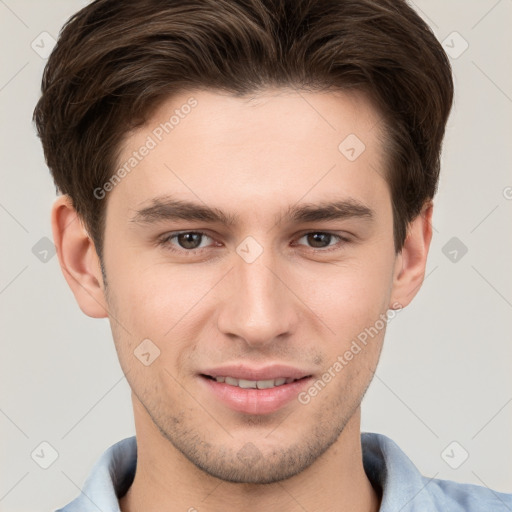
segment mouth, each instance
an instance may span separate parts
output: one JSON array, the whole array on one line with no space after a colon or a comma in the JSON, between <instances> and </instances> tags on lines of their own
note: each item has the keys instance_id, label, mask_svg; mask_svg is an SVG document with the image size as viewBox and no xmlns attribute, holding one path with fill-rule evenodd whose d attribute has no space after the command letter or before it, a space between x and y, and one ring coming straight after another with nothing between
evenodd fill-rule
<instances>
[{"instance_id":1,"label":"mouth","mask_svg":"<svg viewBox=\"0 0 512 512\"><path fill-rule=\"evenodd\" d=\"M233 411L247 414L260 415L273 413L295 400L298 404L297 398L300 392L311 383L314 375L289 366L273 365L263 368L253 368L242 365L232 365L226 367L207 370L203 370L199 375L203 388L208 395L208 400L213 399L222 406L226 406Z\"/></svg>"},{"instance_id":2,"label":"mouth","mask_svg":"<svg viewBox=\"0 0 512 512\"><path fill-rule=\"evenodd\" d=\"M244 389L270 389L278 387L312 377L310 375L299 378L283 377L279 377L274 379L256 380L240 379L229 376L218 376L214 377L209 375L201 374L202 377L232 386Z\"/></svg>"}]
</instances>

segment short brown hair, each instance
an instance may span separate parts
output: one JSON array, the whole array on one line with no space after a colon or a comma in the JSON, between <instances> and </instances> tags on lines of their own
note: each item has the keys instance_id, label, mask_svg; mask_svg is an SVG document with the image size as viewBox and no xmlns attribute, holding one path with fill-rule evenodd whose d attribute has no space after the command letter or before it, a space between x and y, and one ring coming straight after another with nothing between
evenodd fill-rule
<instances>
[{"instance_id":1,"label":"short brown hair","mask_svg":"<svg viewBox=\"0 0 512 512\"><path fill-rule=\"evenodd\" d=\"M435 195L439 175L441 146L453 96L453 86L450 64L441 46L427 25L404 0L96 0L72 16L62 29L58 42L47 63L42 80L42 95L34 111L34 118L48 164L58 190L70 196L94 243L101 260L103 241L105 202L96 198L93 190L103 186L115 172L122 139L134 128L143 124L158 105L172 94L189 89L215 89L240 96L273 87L291 87L303 90L352 89L362 90L374 101L385 121L386 133L387 179L392 196L395 250L403 248L408 223L419 214L423 205Z\"/></svg>"}]
</instances>

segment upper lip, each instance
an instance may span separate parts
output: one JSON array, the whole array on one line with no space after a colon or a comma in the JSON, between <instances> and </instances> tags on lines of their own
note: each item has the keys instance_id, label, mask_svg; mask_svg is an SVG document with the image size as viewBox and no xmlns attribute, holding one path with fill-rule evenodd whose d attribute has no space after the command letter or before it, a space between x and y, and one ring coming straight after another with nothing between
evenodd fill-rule
<instances>
[{"instance_id":1,"label":"upper lip","mask_svg":"<svg viewBox=\"0 0 512 512\"><path fill-rule=\"evenodd\" d=\"M281 364L275 364L259 367L249 366L245 364L233 364L207 369L199 373L213 377L228 376L238 379L253 380L253 381L277 379L278 378L288 378L299 379L312 375L309 372L293 367Z\"/></svg>"}]
</instances>

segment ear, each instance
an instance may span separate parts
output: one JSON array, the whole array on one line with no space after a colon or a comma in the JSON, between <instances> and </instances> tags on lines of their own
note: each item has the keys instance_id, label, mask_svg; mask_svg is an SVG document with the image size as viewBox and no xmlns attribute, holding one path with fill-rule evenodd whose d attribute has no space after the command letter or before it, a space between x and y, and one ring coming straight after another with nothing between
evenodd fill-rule
<instances>
[{"instance_id":1,"label":"ear","mask_svg":"<svg viewBox=\"0 0 512 512\"><path fill-rule=\"evenodd\" d=\"M428 202L423 207L419 215L409 223L405 242L403 247L396 259L390 305L390 309L399 309L408 305L419 290L423 282L425 271L428 252L432 236L432 220L433 206L432 202Z\"/></svg>"},{"instance_id":2,"label":"ear","mask_svg":"<svg viewBox=\"0 0 512 512\"><path fill-rule=\"evenodd\" d=\"M54 241L59 261L63 274L75 297L81 310L88 316L96 318L103 318L108 316L104 290L104 286L99 259L93 242L84 227L82 222L72 204L71 198L66 194L57 198L53 205L51 221Z\"/></svg>"}]
</instances>

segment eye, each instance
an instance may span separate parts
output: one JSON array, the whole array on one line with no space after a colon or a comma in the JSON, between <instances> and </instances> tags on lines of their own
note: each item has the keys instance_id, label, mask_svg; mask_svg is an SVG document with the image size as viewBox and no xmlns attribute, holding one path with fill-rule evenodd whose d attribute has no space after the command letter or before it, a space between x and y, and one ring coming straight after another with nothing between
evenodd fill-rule
<instances>
[{"instance_id":1,"label":"eye","mask_svg":"<svg viewBox=\"0 0 512 512\"><path fill-rule=\"evenodd\" d=\"M210 236L203 232L199 231L187 231L183 232L177 232L164 235L157 243L168 250L184 254L198 252L202 249L212 246L216 243ZM306 245L308 245L311 249L322 252L339 249L345 243L349 243L350 240L342 236L333 233L325 232L309 232L302 235L296 242L299 245L305 245L300 241L304 240Z\"/></svg>"},{"instance_id":2,"label":"eye","mask_svg":"<svg viewBox=\"0 0 512 512\"><path fill-rule=\"evenodd\" d=\"M202 232L197 232L191 231L189 232L183 232L167 235L160 240L160 245L164 246L174 251L189 252L206 247L208 246L201 243L206 239L212 240L208 235Z\"/></svg>"},{"instance_id":3,"label":"eye","mask_svg":"<svg viewBox=\"0 0 512 512\"><path fill-rule=\"evenodd\" d=\"M303 235L298 241L305 239L307 243L311 248L316 249L322 249L330 247L335 248L340 242L347 243L350 241L348 239L336 234L325 232L310 232Z\"/></svg>"}]
</instances>

